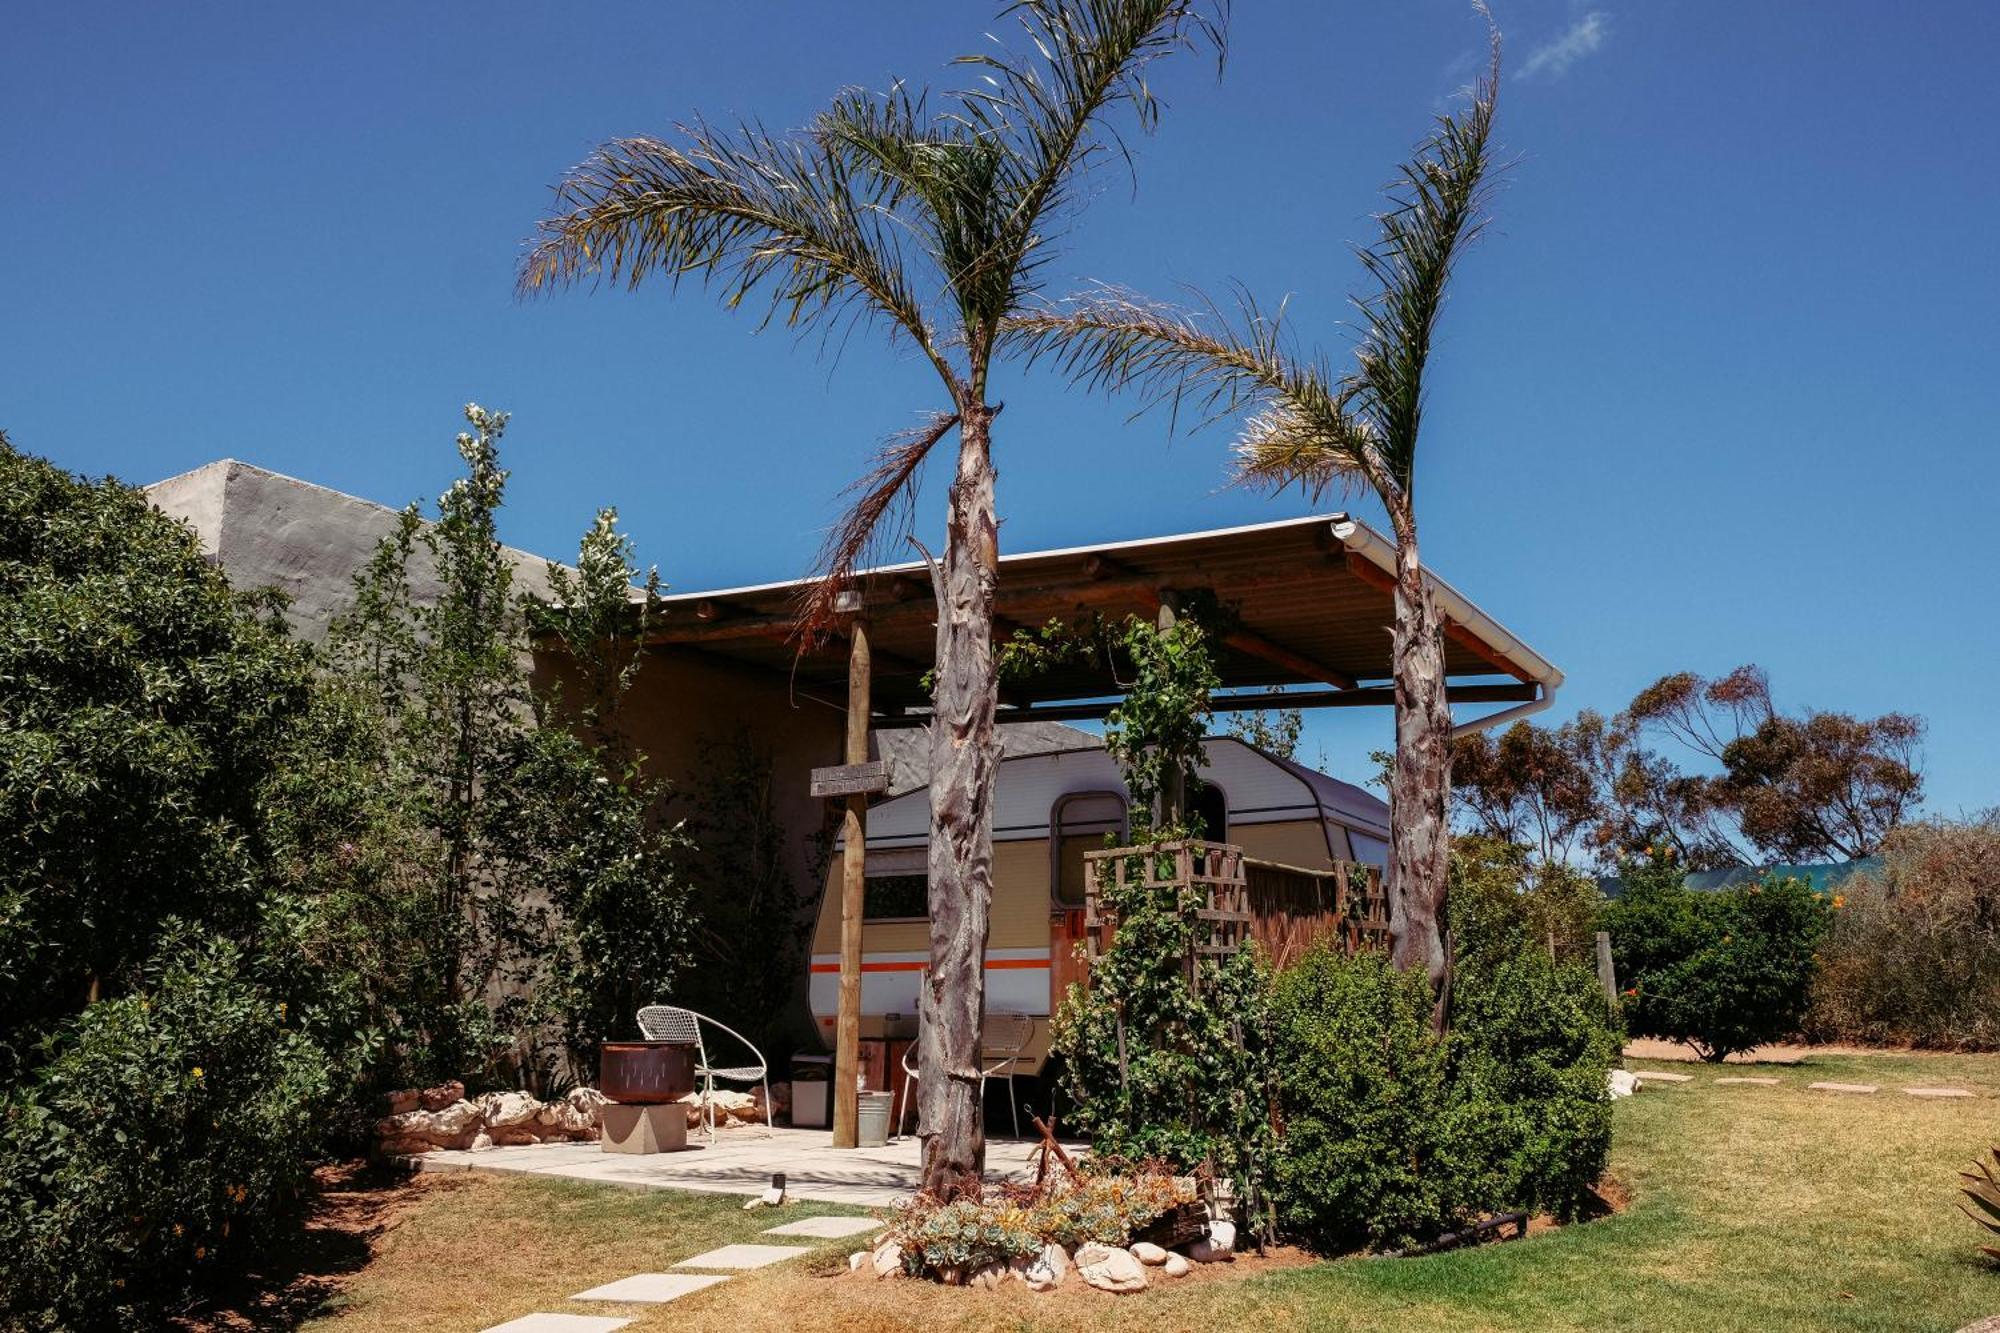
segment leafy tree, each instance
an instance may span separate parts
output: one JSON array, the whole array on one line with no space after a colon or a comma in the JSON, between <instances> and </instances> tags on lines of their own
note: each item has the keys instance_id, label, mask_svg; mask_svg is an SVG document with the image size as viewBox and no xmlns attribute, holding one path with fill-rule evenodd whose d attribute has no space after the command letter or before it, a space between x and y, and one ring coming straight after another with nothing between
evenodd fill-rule
<instances>
[{"instance_id":1,"label":"leafy tree","mask_svg":"<svg viewBox=\"0 0 2000 1333\"><path fill-rule=\"evenodd\" d=\"M1548 730L1523 720L1496 737L1477 732L1455 740L1452 755L1452 791L1454 803L1484 836L1530 847L1544 864L1565 861L1576 844L1602 816L1598 781L1583 757L1587 734L1577 721Z\"/></svg>"},{"instance_id":2,"label":"leafy tree","mask_svg":"<svg viewBox=\"0 0 2000 1333\"><path fill-rule=\"evenodd\" d=\"M1018 0L1008 6L1032 55L992 48L960 59L980 76L974 87L938 98L899 83L883 96L844 92L801 134L778 137L753 124L729 132L700 121L679 127L673 141L636 137L608 142L557 187L557 204L521 271L521 289L694 274L719 285L731 306L761 291L790 326L835 332L855 322L876 324L935 370L947 403L923 425L890 441L856 488L856 502L828 539L825 577L804 615L808 638L832 630L839 596L864 558L907 513L907 497L929 452L956 429L958 438L944 549L933 570L938 616L931 741L930 972L920 1000L924 1186L941 1199L979 1192L985 1152L976 1083L958 1075L977 1063L991 880L991 804L997 758L992 617L999 539L993 492L991 374L1005 322L1037 293L1058 225L1080 205L1083 173L1117 144L1102 119L1121 104L1148 130L1159 113L1145 70L1154 60L1205 37L1221 47L1221 25L1198 0Z\"/></svg>"},{"instance_id":3,"label":"leafy tree","mask_svg":"<svg viewBox=\"0 0 2000 1333\"><path fill-rule=\"evenodd\" d=\"M614 740L616 708L638 669L637 641L658 589L654 574L634 602L629 544L605 510L582 540L578 569L551 577L560 604L536 606L518 592L496 526L508 479L497 454L507 417L470 404L457 445L467 473L441 496L435 523L411 505L358 577L355 607L334 626L329 646L354 698L376 715L375 776L422 849L399 882L406 893L395 908L412 962L395 970L398 992L386 997L414 1073L430 1078L479 1072L511 1045L522 1066L541 1065L540 1040L552 1030L566 1046L570 1069L589 1073L598 1040L621 1032L638 1005L668 990L686 954L686 888L675 868L686 839L654 816L665 791L643 775L643 755ZM576 693L530 688L530 618L554 645L568 649ZM436 573L437 596L422 599L411 591L414 559Z\"/></svg>"},{"instance_id":4,"label":"leafy tree","mask_svg":"<svg viewBox=\"0 0 2000 1333\"><path fill-rule=\"evenodd\" d=\"M1384 505L1398 545L1393 644L1397 742L1391 797L1393 836L1389 876L1394 957L1400 966L1424 968L1440 999L1448 968L1439 922L1447 887L1450 738L1442 618L1420 562L1414 491L1426 369L1452 269L1483 228L1492 182L1492 137L1499 77L1499 38L1494 31L1490 67L1465 111L1444 114L1398 173L1376 245L1357 251L1374 289L1357 301L1363 333L1353 372L1335 379L1323 358L1295 355L1280 315L1246 299L1234 326L1212 301L1197 313L1172 309L1116 292L1014 321L1015 333L1030 353L1051 355L1079 380L1112 388L1135 387L1177 408L1187 400L1216 415L1247 413L1236 443L1239 477L1276 490L1296 485L1314 498L1333 488L1367 489Z\"/></svg>"},{"instance_id":5,"label":"leafy tree","mask_svg":"<svg viewBox=\"0 0 2000 1333\"><path fill-rule=\"evenodd\" d=\"M1223 734L1235 737L1269 754L1288 759L1296 757L1302 735L1304 720L1303 711L1298 709L1244 710L1226 715L1222 724Z\"/></svg>"},{"instance_id":6,"label":"leafy tree","mask_svg":"<svg viewBox=\"0 0 2000 1333\"><path fill-rule=\"evenodd\" d=\"M287 751L286 738L308 709L313 681L309 654L287 636L270 599L237 594L205 559L192 533L150 506L143 494L113 482L89 483L0 442L0 829L0 1049L0 1084L12 1083L34 1059L34 1046L91 1002L129 992L170 917L243 938L257 929L268 887L263 856L270 837L264 795Z\"/></svg>"},{"instance_id":7,"label":"leafy tree","mask_svg":"<svg viewBox=\"0 0 2000 1333\"><path fill-rule=\"evenodd\" d=\"M1749 664L1710 682L1688 671L1665 676L1635 697L1628 714L1637 728L1666 734L1720 766L1721 774L1698 785L1700 794L1713 809L1732 815L1744 839L1764 855L1788 860L1855 859L1875 853L1886 836L1913 812L1923 798L1919 754L1924 727L1920 717L1894 712L1870 719L1812 709L1795 716L1782 714L1774 704L1765 672Z\"/></svg>"},{"instance_id":8,"label":"leafy tree","mask_svg":"<svg viewBox=\"0 0 2000 1333\"><path fill-rule=\"evenodd\" d=\"M1686 1042L1703 1060L1720 1062L1729 1055L1795 1034L1807 1010L1818 965L1818 950L1829 929L1832 905L1800 880L1771 877L1745 887L1709 892L1688 890L1676 858L1657 850L1647 861L1621 865L1622 894L1603 908L1602 924L1610 933L1622 987L1624 1016L1632 1031Z\"/></svg>"}]
</instances>

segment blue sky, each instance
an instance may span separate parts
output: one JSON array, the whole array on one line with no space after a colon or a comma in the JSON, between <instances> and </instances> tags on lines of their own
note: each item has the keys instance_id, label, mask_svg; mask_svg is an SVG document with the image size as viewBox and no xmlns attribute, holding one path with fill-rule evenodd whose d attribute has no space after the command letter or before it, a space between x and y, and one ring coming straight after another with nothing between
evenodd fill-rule
<instances>
[{"instance_id":1,"label":"blue sky","mask_svg":"<svg viewBox=\"0 0 2000 1333\"><path fill-rule=\"evenodd\" d=\"M840 86L953 77L943 63L994 28L991 3L738 3L723 4L45 5L15 7L0 52L0 420L19 445L79 470L146 482L228 455L393 504L435 492L450 478L460 403L511 410L509 541L557 556L608 502L674 586L688 589L803 573L841 490L878 437L938 404L927 370L863 337L837 361L684 288L514 301L511 275L552 181L603 137L665 130L692 111L793 127ZM1494 0L1509 43L1500 135L1516 159L1489 238L1463 265L1436 356L1418 480L1427 559L1569 674L1554 720L1582 706L1614 709L1661 672L1762 663L1786 704L1927 716L1931 808L1951 813L2000 803L1996 546L2000 172L1988 128L2000 9L1985 3L1702 4ZM1366 5L1238 0L1228 71L1186 58L1157 71L1169 107L1158 135L1137 142L1137 180L1107 171L1050 279L1057 291L1104 279L1159 293L1240 280L1335 349L1378 185L1471 68L1482 32L1458 0ZM1224 434L1167 439L1164 425L1010 367L997 384L1003 542L1011 550L1215 526L1307 512L1304 501L1222 491ZM1357 777L1388 720L1349 712L1313 721L1306 754Z\"/></svg>"}]
</instances>

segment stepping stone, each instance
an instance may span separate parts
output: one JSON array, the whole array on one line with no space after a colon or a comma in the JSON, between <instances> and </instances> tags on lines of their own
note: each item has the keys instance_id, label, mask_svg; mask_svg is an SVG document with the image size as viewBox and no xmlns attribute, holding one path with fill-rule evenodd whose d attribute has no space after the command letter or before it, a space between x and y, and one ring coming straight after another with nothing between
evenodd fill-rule
<instances>
[{"instance_id":1,"label":"stepping stone","mask_svg":"<svg viewBox=\"0 0 2000 1333\"><path fill-rule=\"evenodd\" d=\"M1693 1081L1693 1075L1659 1071L1639 1071L1637 1077L1643 1082L1685 1083Z\"/></svg>"},{"instance_id":2,"label":"stepping stone","mask_svg":"<svg viewBox=\"0 0 2000 1333\"><path fill-rule=\"evenodd\" d=\"M701 1268L743 1270L759 1268L812 1252L810 1247L745 1244L732 1244L715 1249L676 1264L675 1268Z\"/></svg>"},{"instance_id":3,"label":"stepping stone","mask_svg":"<svg viewBox=\"0 0 2000 1333\"><path fill-rule=\"evenodd\" d=\"M646 1273L611 1282L574 1295L569 1299L651 1303L664 1303L729 1280L728 1275L710 1274Z\"/></svg>"},{"instance_id":4,"label":"stepping stone","mask_svg":"<svg viewBox=\"0 0 2000 1333\"><path fill-rule=\"evenodd\" d=\"M767 1229L763 1234L798 1236L828 1239L843 1238L880 1229L884 1224L875 1218L827 1216L803 1219Z\"/></svg>"},{"instance_id":5,"label":"stepping stone","mask_svg":"<svg viewBox=\"0 0 2000 1333\"><path fill-rule=\"evenodd\" d=\"M1782 1080L1771 1077L1745 1077L1721 1077L1714 1080L1717 1085L1743 1085L1778 1086Z\"/></svg>"},{"instance_id":6,"label":"stepping stone","mask_svg":"<svg viewBox=\"0 0 2000 1333\"><path fill-rule=\"evenodd\" d=\"M1878 1091L1877 1085L1870 1085L1823 1081L1809 1084L1809 1090L1815 1090L1846 1094L1872 1094Z\"/></svg>"},{"instance_id":7,"label":"stepping stone","mask_svg":"<svg viewBox=\"0 0 2000 1333\"><path fill-rule=\"evenodd\" d=\"M542 1313L533 1313L486 1329L482 1333L610 1333L633 1322L630 1318Z\"/></svg>"},{"instance_id":8,"label":"stepping stone","mask_svg":"<svg viewBox=\"0 0 2000 1333\"><path fill-rule=\"evenodd\" d=\"M1902 1090L1908 1095L1925 1098L1967 1098L1976 1095L1968 1090L1950 1087L1907 1087Z\"/></svg>"}]
</instances>

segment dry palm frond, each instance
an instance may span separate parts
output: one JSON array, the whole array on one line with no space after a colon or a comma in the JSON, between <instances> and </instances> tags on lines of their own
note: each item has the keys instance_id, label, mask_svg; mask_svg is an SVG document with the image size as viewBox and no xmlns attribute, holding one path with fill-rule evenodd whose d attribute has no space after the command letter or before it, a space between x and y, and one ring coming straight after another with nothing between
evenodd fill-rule
<instances>
[{"instance_id":1,"label":"dry palm frond","mask_svg":"<svg viewBox=\"0 0 2000 1333\"><path fill-rule=\"evenodd\" d=\"M842 494L855 497L823 545L815 566L823 573L802 592L796 617L797 633L804 644L820 642L837 620L835 607L840 593L851 585L855 571L873 553L877 553L909 530L920 471L932 448L960 421L955 413L938 413L922 424L889 438L878 451L869 469Z\"/></svg>"},{"instance_id":2,"label":"dry palm frond","mask_svg":"<svg viewBox=\"0 0 2000 1333\"><path fill-rule=\"evenodd\" d=\"M1210 300L1193 310L1152 303L1114 288L1007 321L1008 344L1032 360L1049 355L1070 378L1095 388L1138 391L1142 410L1165 404L1176 427L1184 407L1199 413L1199 426L1250 410L1235 446L1239 481L1282 488L1296 483L1315 495L1335 485L1368 478L1375 467L1374 444L1366 428L1347 409L1354 385L1334 381L1324 361L1302 361L1290 347L1281 308L1267 313L1244 293L1233 321Z\"/></svg>"}]
</instances>

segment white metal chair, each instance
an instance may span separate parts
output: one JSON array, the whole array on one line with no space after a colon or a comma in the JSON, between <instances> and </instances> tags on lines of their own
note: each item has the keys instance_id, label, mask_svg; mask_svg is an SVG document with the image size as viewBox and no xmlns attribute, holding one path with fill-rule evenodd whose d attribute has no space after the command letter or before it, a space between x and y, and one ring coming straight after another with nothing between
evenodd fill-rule
<instances>
[{"instance_id":1,"label":"white metal chair","mask_svg":"<svg viewBox=\"0 0 2000 1333\"><path fill-rule=\"evenodd\" d=\"M1033 1019L1027 1015L989 1014L982 1025L981 1048L980 1095L983 1103L984 1086L988 1079L1006 1080L1014 1137L1020 1137L1018 1103L1014 1083L1023 1051L1033 1036ZM918 1060L921 1043L921 1029L919 1039L911 1044L905 1052L901 1064L906 1078L902 1109L897 1128L898 1137L904 1135L911 1108L916 1099L916 1087L919 1077Z\"/></svg>"},{"instance_id":2,"label":"white metal chair","mask_svg":"<svg viewBox=\"0 0 2000 1333\"><path fill-rule=\"evenodd\" d=\"M637 1023L646 1040L694 1044L697 1052L696 1078L700 1080L706 1133L711 1145L715 1137L714 1088L716 1081L762 1086L766 1136L774 1136L771 1122L773 1114L768 1079L768 1062L754 1044L730 1027L695 1011L670 1005L649 1005L638 1010ZM712 1064L701 1032L704 1025L720 1030L741 1045L756 1060L754 1064L719 1066Z\"/></svg>"}]
</instances>

